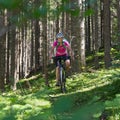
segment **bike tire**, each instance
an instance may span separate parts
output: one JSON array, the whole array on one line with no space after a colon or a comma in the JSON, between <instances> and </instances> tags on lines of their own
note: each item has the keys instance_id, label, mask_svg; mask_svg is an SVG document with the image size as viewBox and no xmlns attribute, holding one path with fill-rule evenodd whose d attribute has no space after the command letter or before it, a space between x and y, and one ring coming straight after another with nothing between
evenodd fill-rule
<instances>
[{"instance_id":1,"label":"bike tire","mask_svg":"<svg viewBox=\"0 0 120 120\"><path fill-rule=\"evenodd\" d=\"M65 72L63 68L61 66L60 71L60 80L61 92L63 93L67 92L66 91L65 78Z\"/></svg>"}]
</instances>

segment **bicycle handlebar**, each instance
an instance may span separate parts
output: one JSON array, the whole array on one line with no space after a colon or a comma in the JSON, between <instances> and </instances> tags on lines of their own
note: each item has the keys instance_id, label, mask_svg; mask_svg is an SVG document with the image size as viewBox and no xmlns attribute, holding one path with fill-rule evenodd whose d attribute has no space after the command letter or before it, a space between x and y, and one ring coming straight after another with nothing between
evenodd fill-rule
<instances>
[{"instance_id":1,"label":"bicycle handlebar","mask_svg":"<svg viewBox=\"0 0 120 120\"><path fill-rule=\"evenodd\" d=\"M63 56L55 56L53 57L52 58L52 59L56 59L56 58L61 60L62 59L66 58ZM70 56L66 56L70 59L72 57Z\"/></svg>"}]
</instances>

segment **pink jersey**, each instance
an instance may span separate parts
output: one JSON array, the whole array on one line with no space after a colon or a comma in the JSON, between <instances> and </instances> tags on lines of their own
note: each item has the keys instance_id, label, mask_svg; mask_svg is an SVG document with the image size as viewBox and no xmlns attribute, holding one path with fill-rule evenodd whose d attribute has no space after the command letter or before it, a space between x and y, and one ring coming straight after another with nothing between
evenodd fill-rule
<instances>
[{"instance_id":1,"label":"pink jersey","mask_svg":"<svg viewBox=\"0 0 120 120\"><path fill-rule=\"evenodd\" d=\"M63 40L63 45L60 46L57 40L55 41L54 41L53 45L54 49L56 46L56 56L68 55L67 48L71 45L67 42L69 41Z\"/></svg>"}]
</instances>

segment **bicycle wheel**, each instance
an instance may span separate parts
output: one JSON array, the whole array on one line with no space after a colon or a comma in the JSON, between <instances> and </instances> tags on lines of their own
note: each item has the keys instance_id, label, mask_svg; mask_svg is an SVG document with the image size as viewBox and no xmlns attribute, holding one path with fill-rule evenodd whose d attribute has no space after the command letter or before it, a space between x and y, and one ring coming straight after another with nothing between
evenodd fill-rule
<instances>
[{"instance_id":1,"label":"bicycle wheel","mask_svg":"<svg viewBox=\"0 0 120 120\"><path fill-rule=\"evenodd\" d=\"M63 68L61 66L60 71L60 80L61 92L65 93L66 92L65 79L65 72Z\"/></svg>"}]
</instances>

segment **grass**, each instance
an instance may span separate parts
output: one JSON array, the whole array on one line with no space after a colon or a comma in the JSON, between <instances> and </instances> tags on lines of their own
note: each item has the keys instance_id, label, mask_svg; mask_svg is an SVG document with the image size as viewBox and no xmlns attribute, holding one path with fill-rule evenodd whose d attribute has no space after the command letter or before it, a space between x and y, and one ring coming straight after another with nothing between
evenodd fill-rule
<instances>
[{"instance_id":1,"label":"grass","mask_svg":"<svg viewBox=\"0 0 120 120\"><path fill-rule=\"evenodd\" d=\"M27 89L25 87L23 83L25 82L20 82L18 85L18 90L14 91L10 91L0 96L0 120L33 120L99 120L103 118L105 118L108 120L119 120L120 118L120 84L120 69L113 68L109 70L100 70L93 73L87 73L87 72L71 76L71 78L67 79L67 93L65 94L60 93L60 89L57 87L55 87L55 82L54 78L50 79L50 87L46 87L44 83L44 78L43 80L42 76L33 77L33 80L30 79L31 88Z\"/></svg>"}]
</instances>

